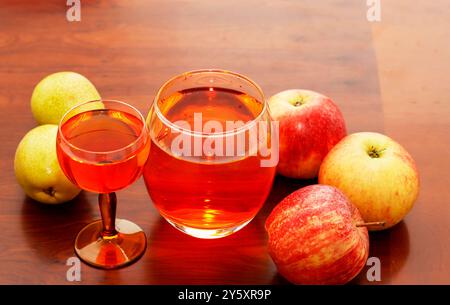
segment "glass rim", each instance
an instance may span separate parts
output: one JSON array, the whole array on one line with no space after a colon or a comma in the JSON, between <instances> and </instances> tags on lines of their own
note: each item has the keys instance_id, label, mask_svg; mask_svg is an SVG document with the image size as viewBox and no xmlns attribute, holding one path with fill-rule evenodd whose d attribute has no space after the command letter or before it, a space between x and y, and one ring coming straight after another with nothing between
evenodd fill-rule
<instances>
[{"instance_id":1,"label":"glass rim","mask_svg":"<svg viewBox=\"0 0 450 305\"><path fill-rule=\"evenodd\" d=\"M128 149L133 146L141 140L145 133L144 132L147 127L146 122L141 112L135 107L125 102L117 100L107 99L98 99L89 101L73 106L68 110L64 114L61 119L58 125L58 133L65 144L79 151L86 153L100 155L117 153ZM69 142L62 131L62 127L68 114L77 108L89 104L96 102L110 102L122 105L131 109L137 113L137 117L140 119L143 124L143 126L138 137L132 142L121 148L115 150L105 151L93 151L84 149L77 146ZM74 115L76 115L93 110L98 110L96 109L90 109L92 110L83 111Z\"/></svg>"},{"instance_id":2,"label":"glass rim","mask_svg":"<svg viewBox=\"0 0 450 305\"><path fill-rule=\"evenodd\" d=\"M268 110L267 102L260 86L255 82L246 76L232 71L221 69L198 69L189 71L173 76L160 87L154 99L153 106L156 114L163 124L180 133L204 138L211 138L227 136L233 136L249 130L255 126L261 119ZM263 107L256 117L251 120L246 122L241 126L233 130L223 131L222 132L206 133L188 129L178 126L168 119L165 116L161 111L158 105L158 101L162 92L168 85L176 80L191 74L199 74L201 73L218 73L229 74L244 80L256 88L256 89L262 98Z\"/></svg>"}]
</instances>

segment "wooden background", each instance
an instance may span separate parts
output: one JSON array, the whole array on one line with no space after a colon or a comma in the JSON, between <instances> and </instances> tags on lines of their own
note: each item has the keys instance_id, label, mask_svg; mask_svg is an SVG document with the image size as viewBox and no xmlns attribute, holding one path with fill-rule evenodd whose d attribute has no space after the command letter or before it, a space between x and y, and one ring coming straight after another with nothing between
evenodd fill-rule
<instances>
[{"instance_id":1,"label":"wooden background","mask_svg":"<svg viewBox=\"0 0 450 305\"><path fill-rule=\"evenodd\" d=\"M417 161L422 181L421 193L415 207L402 223L388 231L371 234L371 256L379 256L382 266L382 284L450 283L450 210L449 177L450 85L448 73L450 66L450 26L447 1L382 1L382 22L371 23L366 20L366 0L289 1L239 0L221 1L150 1L136 0L82 1L82 21L70 23L66 20L66 1L1 0L0 8L0 284L66 284L66 260L73 255L73 238L84 225L99 217L96 196L85 192L72 202L59 206L46 206L28 199L15 181L13 163L15 148L25 133L36 125L31 114L30 99L33 88L41 78L53 72L71 70L85 75L96 85L103 97L123 100L137 106L146 116L158 87L171 76L189 70L203 68L222 68L236 71L249 76L261 85L267 96L288 88L310 88L332 97L342 109L350 132L377 131L388 134L405 146ZM148 237L148 250L140 261L127 268L111 271L102 271L82 265L82 284L199 284L269 284L287 283L278 274L266 250L265 219L275 204L292 191L313 181L297 181L278 177L269 199L254 221L240 232L221 240L199 240L181 234L159 217L148 196L142 180L118 194L118 216L134 221L144 229ZM368 284L365 269L353 283Z\"/></svg>"}]
</instances>

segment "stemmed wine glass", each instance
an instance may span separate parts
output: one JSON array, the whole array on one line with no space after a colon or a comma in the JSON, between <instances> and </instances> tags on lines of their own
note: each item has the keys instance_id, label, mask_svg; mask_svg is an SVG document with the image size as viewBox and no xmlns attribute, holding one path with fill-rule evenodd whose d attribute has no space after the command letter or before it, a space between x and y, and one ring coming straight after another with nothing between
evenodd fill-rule
<instances>
[{"instance_id":1,"label":"stemmed wine glass","mask_svg":"<svg viewBox=\"0 0 450 305\"><path fill-rule=\"evenodd\" d=\"M75 242L75 250L78 256L85 262L93 266L106 269L110 269L130 264L139 258L144 252L146 248L146 236L141 228L128 220L116 219L116 197L115 192L126 187L139 178L148 156L150 143L148 130L144 119L139 111L133 107L123 102L110 100L98 100L81 104L70 109L64 116L60 122L57 136L57 154L60 166L68 179L83 190L99 193L99 205L102 219L89 224L78 233Z\"/></svg>"}]
</instances>

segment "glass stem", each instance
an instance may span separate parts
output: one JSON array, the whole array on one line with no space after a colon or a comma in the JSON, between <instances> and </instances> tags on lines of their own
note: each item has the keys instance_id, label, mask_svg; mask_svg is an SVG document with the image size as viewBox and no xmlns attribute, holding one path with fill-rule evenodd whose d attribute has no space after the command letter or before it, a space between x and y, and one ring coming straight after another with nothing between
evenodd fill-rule
<instances>
[{"instance_id":1,"label":"glass stem","mask_svg":"<svg viewBox=\"0 0 450 305\"><path fill-rule=\"evenodd\" d=\"M117 232L115 228L116 208L117 198L116 200L116 195L113 191L112 193L103 193L99 194L99 204L103 225L102 237L111 237L116 236Z\"/></svg>"}]
</instances>

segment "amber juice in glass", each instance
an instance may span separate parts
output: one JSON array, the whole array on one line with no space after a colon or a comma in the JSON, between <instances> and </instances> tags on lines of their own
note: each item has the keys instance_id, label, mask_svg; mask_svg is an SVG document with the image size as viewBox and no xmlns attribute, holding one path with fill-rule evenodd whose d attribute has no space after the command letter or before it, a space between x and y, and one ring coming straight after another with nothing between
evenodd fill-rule
<instances>
[{"instance_id":1,"label":"amber juice in glass","mask_svg":"<svg viewBox=\"0 0 450 305\"><path fill-rule=\"evenodd\" d=\"M134 182L140 175L148 154L148 145L143 145L128 155L118 157L114 157L114 151L119 150L138 139L144 123L135 116L129 113L117 110L101 109L88 111L75 115L62 125L61 130L69 143L86 151L97 152L96 159L89 162L83 159L84 151L64 149L64 145L57 145L58 155L62 169L67 175L69 179L83 189L99 193L109 193L123 188Z\"/></svg>"},{"instance_id":2,"label":"amber juice in glass","mask_svg":"<svg viewBox=\"0 0 450 305\"><path fill-rule=\"evenodd\" d=\"M250 142L250 127L261 121L267 122L269 118L263 96L258 87L242 76L224 71L197 71L185 74L181 79L174 79L175 87L170 87L171 81L162 88L147 121L150 127L151 143L149 158L143 174L150 197L161 214L167 221L180 230L192 236L203 238L217 238L226 236L242 228L257 214L270 192L275 172L275 166L261 166L262 156L255 151L249 152L259 144ZM182 135L185 141L178 146L173 143ZM174 151L174 146L184 151L184 156ZM245 92L248 87L252 88L251 92Z\"/></svg>"}]
</instances>

